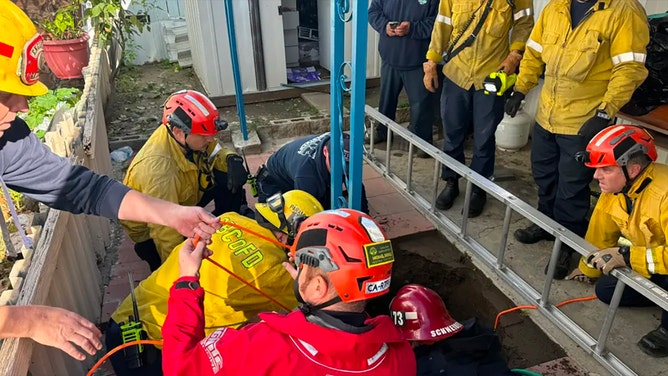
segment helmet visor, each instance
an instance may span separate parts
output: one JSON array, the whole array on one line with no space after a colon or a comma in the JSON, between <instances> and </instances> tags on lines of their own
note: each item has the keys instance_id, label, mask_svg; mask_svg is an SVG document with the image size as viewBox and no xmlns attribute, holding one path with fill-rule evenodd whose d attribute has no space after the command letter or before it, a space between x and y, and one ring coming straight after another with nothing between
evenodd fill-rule
<instances>
[{"instance_id":1,"label":"helmet visor","mask_svg":"<svg viewBox=\"0 0 668 376\"><path fill-rule=\"evenodd\" d=\"M43 64L43 40L41 34L37 34L24 45L17 69L18 69L17 74L21 79L22 82L27 85L33 85L39 82L39 74L40 68Z\"/></svg>"}]
</instances>

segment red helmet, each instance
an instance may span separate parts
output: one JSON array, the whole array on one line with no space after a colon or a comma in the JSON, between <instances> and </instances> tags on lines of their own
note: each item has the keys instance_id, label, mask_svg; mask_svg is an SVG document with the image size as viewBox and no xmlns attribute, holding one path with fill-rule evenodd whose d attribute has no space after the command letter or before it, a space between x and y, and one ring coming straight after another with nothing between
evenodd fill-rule
<instances>
[{"instance_id":1,"label":"red helmet","mask_svg":"<svg viewBox=\"0 0 668 376\"><path fill-rule=\"evenodd\" d=\"M400 289L390 304L391 315L395 324L407 341L436 341L448 338L458 333L463 329L463 325L452 318L440 296L433 290L417 284L407 284Z\"/></svg>"},{"instance_id":2,"label":"red helmet","mask_svg":"<svg viewBox=\"0 0 668 376\"><path fill-rule=\"evenodd\" d=\"M181 129L187 134L196 134L208 136L215 136L218 132L227 128L227 122L219 117L219 112L211 100L198 91L190 90L182 90L172 94L165 102L162 122L166 125L170 125Z\"/></svg>"},{"instance_id":3,"label":"red helmet","mask_svg":"<svg viewBox=\"0 0 668 376\"><path fill-rule=\"evenodd\" d=\"M394 256L391 243L379 226L371 217L359 211L350 209L327 210L313 215L301 224L291 252L298 267L304 264L318 268L325 272L343 302L351 302L365 300L386 294L389 290L391 278L391 272Z\"/></svg>"},{"instance_id":4,"label":"red helmet","mask_svg":"<svg viewBox=\"0 0 668 376\"><path fill-rule=\"evenodd\" d=\"M599 132L588 144L585 153L578 155L585 163L586 167L597 168L611 166L626 166L630 157L639 153L643 153L649 157L652 161L656 161L657 157L657 151L652 136L645 130L636 126L619 124L610 126Z\"/></svg>"}]
</instances>

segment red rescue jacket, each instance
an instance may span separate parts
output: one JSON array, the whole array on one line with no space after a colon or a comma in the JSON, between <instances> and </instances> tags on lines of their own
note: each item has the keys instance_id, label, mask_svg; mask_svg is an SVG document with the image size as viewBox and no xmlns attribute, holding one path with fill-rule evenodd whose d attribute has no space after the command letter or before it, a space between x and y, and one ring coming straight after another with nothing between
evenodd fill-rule
<instances>
[{"instance_id":1,"label":"red rescue jacket","mask_svg":"<svg viewBox=\"0 0 668 376\"><path fill-rule=\"evenodd\" d=\"M168 313L162 332L164 340L163 355L163 375L315 375L411 376L416 374L416 362L410 345L404 341L388 316L378 316L365 322L374 328L360 335L320 326L307 321L303 313L297 310L288 314L268 313L260 314L261 322L245 326L240 329L222 328L204 338L204 318L202 306L203 290L176 289L172 287L168 304Z\"/></svg>"}]
</instances>

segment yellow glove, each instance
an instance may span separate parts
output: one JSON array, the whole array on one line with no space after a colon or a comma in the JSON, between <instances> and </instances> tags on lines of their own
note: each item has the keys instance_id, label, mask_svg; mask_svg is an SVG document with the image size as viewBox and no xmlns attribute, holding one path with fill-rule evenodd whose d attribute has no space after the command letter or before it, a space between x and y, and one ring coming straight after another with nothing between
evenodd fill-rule
<instances>
[{"instance_id":1,"label":"yellow glove","mask_svg":"<svg viewBox=\"0 0 668 376\"><path fill-rule=\"evenodd\" d=\"M438 82L437 65L434 61L429 60L423 63L423 67L424 75L423 82L426 89L431 92L434 93L439 86Z\"/></svg>"}]
</instances>

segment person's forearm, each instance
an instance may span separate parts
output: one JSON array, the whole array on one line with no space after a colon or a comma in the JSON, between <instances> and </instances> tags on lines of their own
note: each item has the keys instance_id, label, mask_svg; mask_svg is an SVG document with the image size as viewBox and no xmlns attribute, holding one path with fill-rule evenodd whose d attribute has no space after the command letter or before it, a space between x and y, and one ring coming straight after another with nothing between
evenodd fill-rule
<instances>
[{"instance_id":1,"label":"person's forearm","mask_svg":"<svg viewBox=\"0 0 668 376\"><path fill-rule=\"evenodd\" d=\"M33 315L29 306L0 306L0 338L21 338L30 336L30 319Z\"/></svg>"},{"instance_id":2,"label":"person's forearm","mask_svg":"<svg viewBox=\"0 0 668 376\"><path fill-rule=\"evenodd\" d=\"M118 214L119 220L127 220L151 223L163 225L168 225L168 219L170 211L177 205L173 203L146 195L135 190L131 190L126 194L121 203Z\"/></svg>"}]
</instances>

